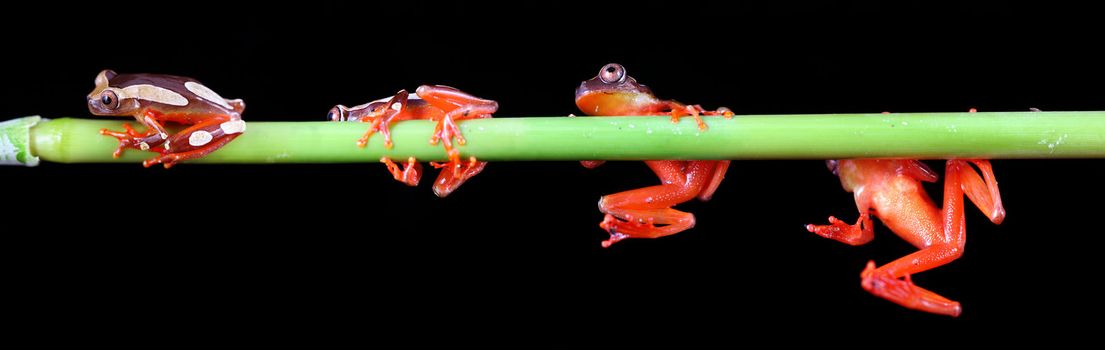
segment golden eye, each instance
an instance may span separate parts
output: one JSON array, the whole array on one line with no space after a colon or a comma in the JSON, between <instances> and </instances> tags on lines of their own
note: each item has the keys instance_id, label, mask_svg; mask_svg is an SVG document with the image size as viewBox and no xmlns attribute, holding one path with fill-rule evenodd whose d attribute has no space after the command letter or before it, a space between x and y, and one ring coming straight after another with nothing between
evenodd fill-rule
<instances>
[{"instance_id":1,"label":"golden eye","mask_svg":"<svg viewBox=\"0 0 1105 350\"><path fill-rule=\"evenodd\" d=\"M347 112L345 107L341 105L337 105L330 110L327 115L327 120L332 121L347 121Z\"/></svg>"},{"instance_id":2,"label":"golden eye","mask_svg":"<svg viewBox=\"0 0 1105 350\"><path fill-rule=\"evenodd\" d=\"M624 67L619 64L614 63L610 63L602 67L599 73L599 77L602 82L609 84L620 83L624 82L626 77L626 73Z\"/></svg>"},{"instance_id":3,"label":"golden eye","mask_svg":"<svg viewBox=\"0 0 1105 350\"><path fill-rule=\"evenodd\" d=\"M110 90L106 90L101 93L100 101L103 106L108 109L117 109L119 106L119 101L116 93Z\"/></svg>"}]
</instances>

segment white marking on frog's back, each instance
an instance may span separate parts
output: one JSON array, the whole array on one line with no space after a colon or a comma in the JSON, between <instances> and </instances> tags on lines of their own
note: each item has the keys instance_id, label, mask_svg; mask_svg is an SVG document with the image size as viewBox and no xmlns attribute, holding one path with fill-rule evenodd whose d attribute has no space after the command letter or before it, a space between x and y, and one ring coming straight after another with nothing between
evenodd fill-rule
<instances>
[{"instance_id":1,"label":"white marking on frog's back","mask_svg":"<svg viewBox=\"0 0 1105 350\"><path fill-rule=\"evenodd\" d=\"M189 102L183 95L168 89L153 85L147 84L139 84L125 87L121 89L113 88L108 88L115 91L120 99L132 98L150 101L168 105L179 106L186 106Z\"/></svg>"},{"instance_id":2,"label":"white marking on frog's back","mask_svg":"<svg viewBox=\"0 0 1105 350\"><path fill-rule=\"evenodd\" d=\"M193 81L189 81L184 84L187 89L194 94L204 99L217 104L229 110L233 110L227 101L212 90L201 84Z\"/></svg>"},{"instance_id":3,"label":"white marking on frog's back","mask_svg":"<svg viewBox=\"0 0 1105 350\"><path fill-rule=\"evenodd\" d=\"M220 124L220 127L225 134L231 134L240 133L244 132L246 128L246 123L242 120L232 120Z\"/></svg>"},{"instance_id":4,"label":"white marking on frog's back","mask_svg":"<svg viewBox=\"0 0 1105 350\"><path fill-rule=\"evenodd\" d=\"M189 137L189 144L192 146L197 147L205 145L210 142L213 138L211 134L204 130L199 130L192 133Z\"/></svg>"}]
</instances>

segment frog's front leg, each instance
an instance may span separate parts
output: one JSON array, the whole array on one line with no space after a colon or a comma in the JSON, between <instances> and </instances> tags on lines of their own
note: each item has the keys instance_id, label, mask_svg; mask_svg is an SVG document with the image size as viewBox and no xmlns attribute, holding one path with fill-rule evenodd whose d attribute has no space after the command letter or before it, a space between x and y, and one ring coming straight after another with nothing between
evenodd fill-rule
<instances>
[{"instance_id":1,"label":"frog's front leg","mask_svg":"<svg viewBox=\"0 0 1105 350\"><path fill-rule=\"evenodd\" d=\"M385 148L389 149L393 148L393 143L390 133L390 125L395 121L395 117L401 113L406 108L409 94L406 90L400 90L385 104L372 111L367 116L360 118L360 122L371 123L369 128L356 143L358 147L365 148L369 138L376 132L380 132L384 137L384 142Z\"/></svg>"},{"instance_id":2,"label":"frog's front leg","mask_svg":"<svg viewBox=\"0 0 1105 350\"><path fill-rule=\"evenodd\" d=\"M429 143L436 144L440 141L442 142L450 161L456 164L461 164L459 152L453 148L453 138L460 145L467 143L455 122L462 120L477 118L487 118L498 109L497 102L476 97L451 87L436 85L422 85L416 90L416 94L428 103L444 111L445 115L438 119ZM455 168L455 176L460 176L460 170Z\"/></svg>"},{"instance_id":3,"label":"frog's front leg","mask_svg":"<svg viewBox=\"0 0 1105 350\"><path fill-rule=\"evenodd\" d=\"M203 122L195 124L171 136L161 145L164 147L155 147L150 149L158 152L163 155L142 162L145 167L149 167L161 163L165 168L169 168L178 162L202 157L220 148L242 134L246 128L245 122L240 119L235 119L228 116L217 116L208 119Z\"/></svg>"},{"instance_id":4,"label":"frog's front leg","mask_svg":"<svg viewBox=\"0 0 1105 350\"><path fill-rule=\"evenodd\" d=\"M604 196L599 201L599 209L607 214L600 226L610 234L610 238L602 242L603 248L627 238L656 238L677 233L693 227L696 221L693 214L671 209L675 205L692 199L700 194L712 177L712 173L716 166L717 161L645 161L658 176L663 184Z\"/></svg>"},{"instance_id":5,"label":"frog's front leg","mask_svg":"<svg viewBox=\"0 0 1105 350\"><path fill-rule=\"evenodd\" d=\"M944 265L959 258L963 253L965 242L964 194L990 217L992 222L999 223L1003 220L1005 212L1001 204L998 188L988 161L984 160L949 160L947 163L942 214L943 222L943 239L927 247L880 267L876 268L874 262L870 262L861 275L861 284L864 289L876 295L908 308L956 317L961 313L961 307L959 303L917 286L911 280L910 275ZM984 174L980 179L967 162L975 163Z\"/></svg>"},{"instance_id":6,"label":"frog's front leg","mask_svg":"<svg viewBox=\"0 0 1105 350\"><path fill-rule=\"evenodd\" d=\"M721 115L725 117L725 119L731 119L734 114L728 107L721 107L714 111L710 111L706 110L699 105L685 105L681 103L673 101L665 101L667 108L671 110L671 121L674 123L678 123L681 117L688 116L692 116L700 130L707 130L707 125L701 117L703 115Z\"/></svg>"},{"instance_id":7,"label":"frog's front leg","mask_svg":"<svg viewBox=\"0 0 1105 350\"><path fill-rule=\"evenodd\" d=\"M857 195L856 202L860 215L855 224L849 224L831 215L828 219L830 224L824 225L817 225L809 224L805 227L809 232L850 245L856 246L868 243L873 239L873 223L870 215L869 202Z\"/></svg>"},{"instance_id":8,"label":"frog's front leg","mask_svg":"<svg viewBox=\"0 0 1105 350\"><path fill-rule=\"evenodd\" d=\"M138 119L145 127L146 131L142 133L137 132L128 124L123 125L125 130L122 132L111 131L105 128L100 130L100 134L117 138L119 143L113 154L113 158L119 158L123 153L125 149L130 148L145 150L161 145L168 137L166 130L157 120L158 116L157 112L150 110L145 110Z\"/></svg>"},{"instance_id":9,"label":"frog's front leg","mask_svg":"<svg viewBox=\"0 0 1105 350\"><path fill-rule=\"evenodd\" d=\"M700 130L706 130L707 126L699 114L701 114L699 110L693 106L683 104L673 101L668 101L667 105L671 112L671 119L672 123L678 123L683 116L692 116L694 119Z\"/></svg>"}]
</instances>

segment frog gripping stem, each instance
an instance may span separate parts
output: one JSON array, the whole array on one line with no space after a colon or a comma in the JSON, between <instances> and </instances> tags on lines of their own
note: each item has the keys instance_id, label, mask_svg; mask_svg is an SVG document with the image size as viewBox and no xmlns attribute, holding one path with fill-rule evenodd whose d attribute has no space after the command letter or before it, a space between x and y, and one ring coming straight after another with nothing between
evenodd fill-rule
<instances>
[{"instance_id":1,"label":"frog gripping stem","mask_svg":"<svg viewBox=\"0 0 1105 350\"><path fill-rule=\"evenodd\" d=\"M102 70L95 79L95 88L86 97L87 107L92 114L103 116L131 116L145 127L145 132L139 133L129 124L125 124L123 133L101 128L100 134L118 139L118 145L112 154L113 158L120 158L128 147L162 154L142 163L147 167L162 163L166 169L181 161L201 158L225 145L245 131L246 125L239 115L245 110L245 102L239 99L227 100L196 80L185 77L157 74L119 74L110 70ZM188 127L170 136L162 122L179 123Z\"/></svg>"},{"instance_id":2,"label":"frog gripping stem","mask_svg":"<svg viewBox=\"0 0 1105 350\"><path fill-rule=\"evenodd\" d=\"M466 181L482 171L486 164L471 156L467 162L462 161L460 152L454 144L462 146L467 143L456 121L489 118L498 108L497 102L476 97L451 87L436 85L421 85L416 90L417 97L411 97L406 90L401 90L393 96L380 99L351 108L340 105L333 106L326 119L336 122L357 121L372 124L356 143L359 148L367 148L370 137L377 131L384 135L384 150L391 150L395 148L391 135L391 124L399 121L422 120L434 123L434 128L429 134L429 145L436 146L441 142L447 161L443 163L430 162L432 166L442 170L434 183L434 193L440 197L445 197ZM417 185L423 169L410 154L403 154L408 160L402 170L386 154L380 158L395 179L410 186Z\"/></svg>"},{"instance_id":3,"label":"frog gripping stem","mask_svg":"<svg viewBox=\"0 0 1105 350\"><path fill-rule=\"evenodd\" d=\"M693 214L676 210L670 207L697 198L703 201L709 201L723 179L729 165L729 160L654 160L645 162L661 180L661 185L643 188L604 196L599 200L599 208L605 215L599 226L609 234L610 238L601 243L604 248L627 238L656 238L674 234L692 228L696 222ZM679 125L683 116L692 116L698 131L694 136L700 136L708 127L702 115L723 115L727 121L733 113L724 107L716 111L707 111L699 105L687 105L671 100L662 100L653 95L651 90L628 75L623 65L611 63L602 67L594 78L582 82L576 91L576 105L583 112L590 115L638 115L669 116L672 124ZM601 160L581 161L583 166L590 169L602 164ZM652 129L646 129L648 134L653 134ZM635 128L635 124L629 124L628 128Z\"/></svg>"},{"instance_id":4,"label":"frog gripping stem","mask_svg":"<svg viewBox=\"0 0 1105 350\"><path fill-rule=\"evenodd\" d=\"M935 174L930 174L921 162L910 160L863 159L838 161L839 166L831 167L843 180L846 190L855 192L861 218L853 226L830 216L830 225L807 225L807 230L827 238L854 245L867 243L873 237L870 213L876 213L884 223L904 239L917 246L919 250L879 267L871 260L860 275L862 288L874 295L911 309L954 317L961 314L962 308L959 303L915 285L910 276L953 262L963 254L966 242L964 197L968 198L987 215L992 222L1000 223L1005 215L996 181L988 160L947 160L942 209L937 209L923 191L920 182L936 180ZM854 182L856 178L868 179L862 183ZM981 172L981 176L971 166L972 162Z\"/></svg>"},{"instance_id":5,"label":"frog gripping stem","mask_svg":"<svg viewBox=\"0 0 1105 350\"><path fill-rule=\"evenodd\" d=\"M146 150L149 150L149 144L146 144L144 149L137 146L141 143L141 139L149 135L140 134L129 124L123 124L124 132L117 132L104 128L99 131L101 135L110 136L118 139L118 146L112 154L113 158L118 158L122 156L125 149L130 148Z\"/></svg>"}]
</instances>

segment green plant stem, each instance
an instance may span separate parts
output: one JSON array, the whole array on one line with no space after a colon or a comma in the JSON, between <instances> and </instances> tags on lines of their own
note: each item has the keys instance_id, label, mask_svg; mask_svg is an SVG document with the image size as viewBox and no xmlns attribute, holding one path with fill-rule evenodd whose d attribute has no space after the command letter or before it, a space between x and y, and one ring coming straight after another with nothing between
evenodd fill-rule
<instances>
[{"instance_id":1,"label":"green plant stem","mask_svg":"<svg viewBox=\"0 0 1105 350\"><path fill-rule=\"evenodd\" d=\"M737 116L728 121L720 117L706 117L709 129L701 132L690 117L675 125L666 117L543 117L482 119L459 122L468 144L458 147L464 157L471 155L487 161L696 159L821 159L893 157L932 159L961 158L1105 158L1105 112L983 112L979 113L934 113ZM382 135L375 134L366 148L357 148L354 143L368 126L361 123L305 122L249 122L246 133L216 152L193 163L324 163L377 162L382 157L405 159L412 156L423 161L443 161L445 156L441 146L428 143L434 124L430 121L406 121L393 124L394 149L384 149ZM69 163L98 162L138 162L155 154L129 149L120 160L111 157L117 140L97 133L102 128L121 130L122 121L62 118L39 123L30 130L31 151L45 161Z\"/></svg>"}]
</instances>

